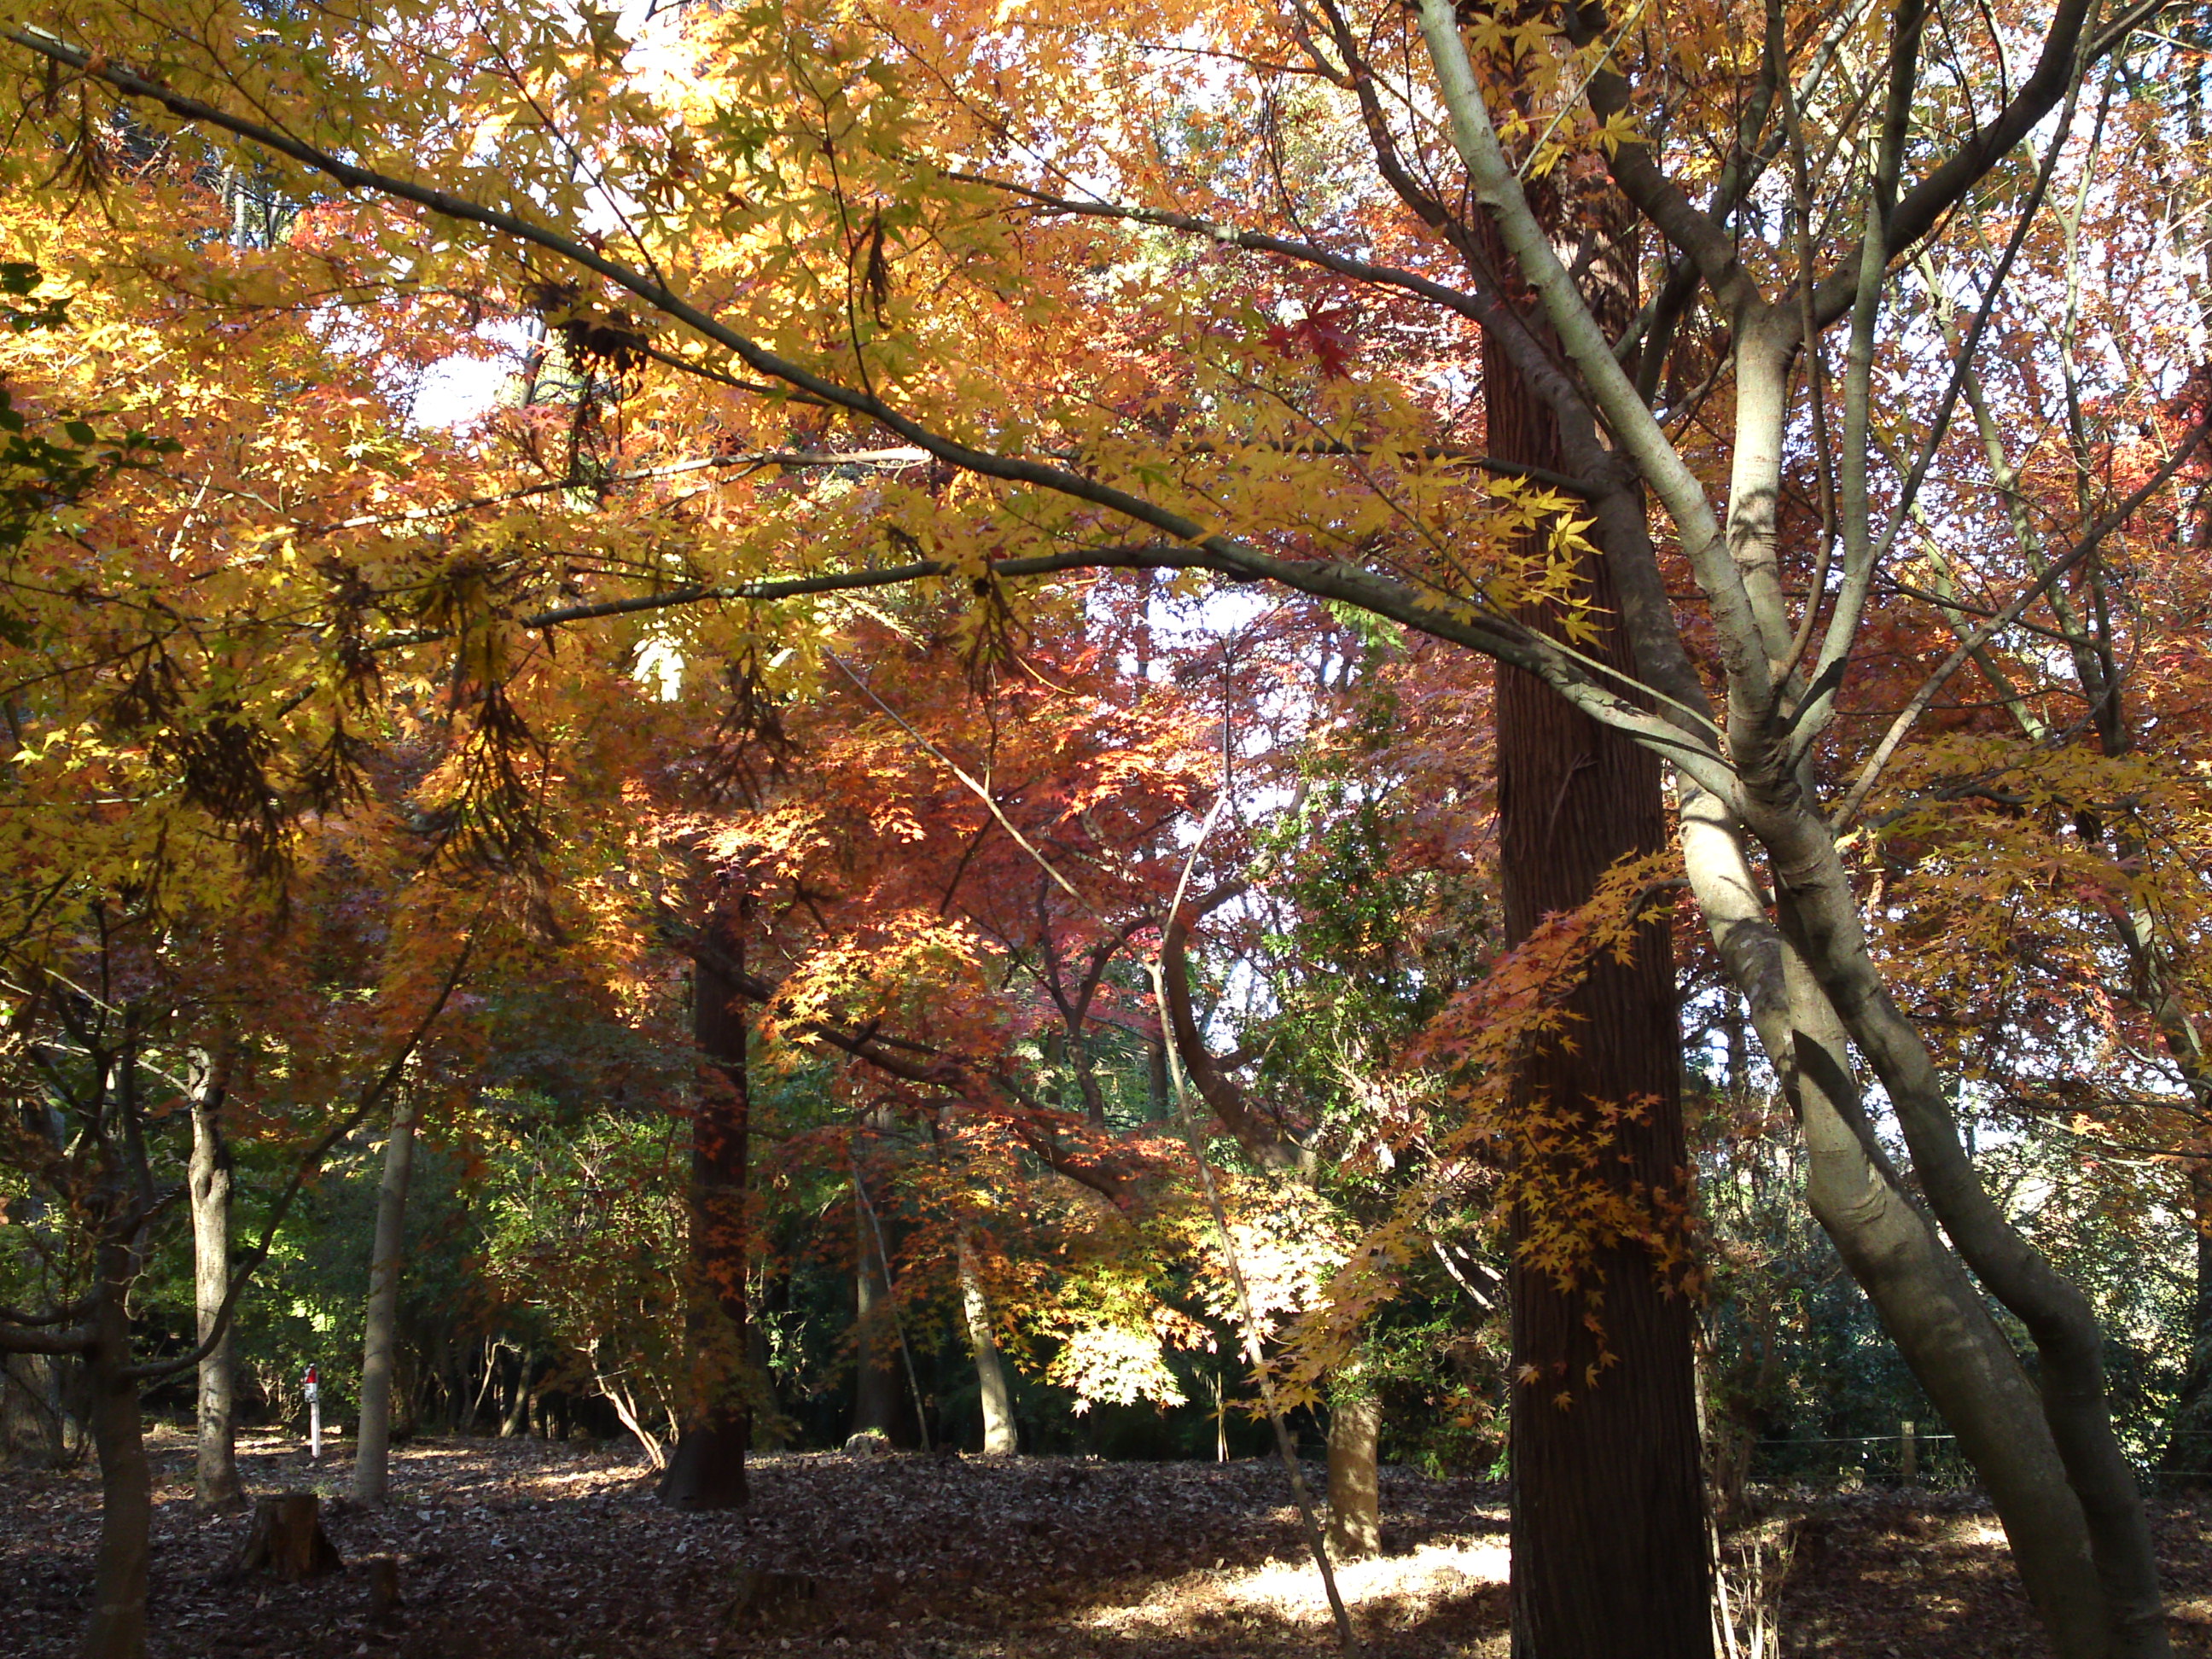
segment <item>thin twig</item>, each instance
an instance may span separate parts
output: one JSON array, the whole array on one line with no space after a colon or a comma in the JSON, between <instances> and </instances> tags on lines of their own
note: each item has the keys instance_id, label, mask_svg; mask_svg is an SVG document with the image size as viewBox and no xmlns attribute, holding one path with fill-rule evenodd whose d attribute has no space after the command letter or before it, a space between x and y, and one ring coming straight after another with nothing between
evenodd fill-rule
<instances>
[{"instance_id":1,"label":"thin twig","mask_svg":"<svg viewBox=\"0 0 2212 1659\"><path fill-rule=\"evenodd\" d=\"M2011 602L1965 638L1927 678L1898 714L1837 811L1834 821L1838 833L1848 828L1901 742L1951 677L1979 649L2011 625L2063 575L2091 555L2186 464L2203 445L2211 427L2199 422L2149 480L2087 530L2066 554L2053 562Z\"/></svg>"},{"instance_id":2,"label":"thin twig","mask_svg":"<svg viewBox=\"0 0 2212 1659\"><path fill-rule=\"evenodd\" d=\"M825 651L823 654L879 709L903 730L915 743L952 772L958 781L983 803L999 825L1034 862L1086 914L1103 922L1103 919L1067 878L1013 824L986 785L966 771L891 708L838 654Z\"/></svg>"},{"instance_id":3,"label":"thin twig","mask_svg":"<svg viewBox=\"0 0 2212 1659\"><path fill-rule=\"evenodd\" d=\"M1164 983L1164 952L1166 927L1162 927L1163 946L1148 967L1162 1027L1162 1036L1172 1092L1237 1300L1244 1346L1299 1513L1305 1539L1320 1574L1336 1628L1340 1651L1349 1659L1355 1659L1361 1649L1339 1589L1328 1555L1325 1533L1318 1519L1267 1366L1249 1291L1236 1251L1226 1214L1200 1135L1169 1017ZM1168 914L1170 919L1181 908L1197 858L1228 800L1230 793L1224 787L1211 807L1181 871Z\"/></svg>"}]
</instances>

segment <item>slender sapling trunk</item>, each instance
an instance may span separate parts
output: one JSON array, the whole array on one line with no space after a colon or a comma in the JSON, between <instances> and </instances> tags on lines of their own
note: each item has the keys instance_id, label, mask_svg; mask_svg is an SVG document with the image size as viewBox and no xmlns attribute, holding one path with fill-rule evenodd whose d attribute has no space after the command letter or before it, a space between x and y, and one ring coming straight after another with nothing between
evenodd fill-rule
<instances>
[{"instance_id":1,"label":"slender sapling trunk","mask_svg":"<svg viewBox=\"0 0 2212 1659\"><path fill-rule=\"evenodd\" d=\"M222 1090L212 1079L198 1091L192 1106L192 1149L188 1176L194 1244L195 1297L198 1340L204 1345L213 1331L228 1286L234 1169L221 1121ZM200 1361L198 1377L196 1503L203 1510L238 1507L246 1501L235 1461L234 1335L227 1323L216 1344Z\"/></svg>"},{"instance_id":2,"label":"slender sapling trunk","mask_svg":"<svg viewBox=\"0 0 2212 1659\"><path fill-rule=\"evenodd\" d=\"M367 1311L359 1423L352 1485L354 1500L365 1504L381 1503L387 1495L398 1307L403 1267L405 1211L418 1109L409 1095L394 1109L379 1196Z\"/></svg>"}]
</instances>

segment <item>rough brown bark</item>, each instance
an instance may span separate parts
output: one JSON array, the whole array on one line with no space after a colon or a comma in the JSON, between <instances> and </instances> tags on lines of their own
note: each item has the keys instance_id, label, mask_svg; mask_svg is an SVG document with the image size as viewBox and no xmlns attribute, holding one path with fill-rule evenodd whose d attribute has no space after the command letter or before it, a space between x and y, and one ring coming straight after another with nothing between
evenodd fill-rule
<instances>
[{"instance_id":1,"label":"rough brown bark","mask_svg":"<svg viewBox=\"0 0 2212 1659\"><path fill-rule=\"evenodd\" d=\"M900 1393L893 1351L894 1334L890 1322L890 1293L865 1204L856 1188L854 1200L856 1241L855 1273L855 1395L851 1431L855 1436L874 1432L896 1440L901 1425Z\"/></svg>"},{"instance_id":2,"label":"rough brown bark","mask_svg":"<svg viewBox=\"0 0 2212 1659\"><path fill-rule=\"evenodd\" d=\"M1903 198L1927 212L1887 214L1879 175L1870 211L1887 234L1868 240L1856 276L1839 274L1802 315L1795 296L1772 301L1729 249L1727 230L1668 196L1647 148L1625 143L1612 155L1612 173L1687 248L1733 316L1728 360L1736 383L1729 523L1723 534L1706 489L1629 380L1501 145L1449 0L1419 0L1421 27L1470 179L1582 383L1640 477L1662 496L1711 607L1715 659L1725 674L1729 712L1722 751L1691 738L1678 763L1692 792L1714 791L1766 854L1778 922L1850 1042L1881 1082L1911 1151L1921 1197L1974 1276L2034 1338L2047 1445L2062 1459L2081 1523L2022 1524L2087 1543L2098 1581L2084 1606L2103 1605L2106 1639L2061 1650L2159 1658L2168 1651L2151 1539L2133 1473L2112 1429L2094 1309L2016 1231L1978 1180L1960 1142L1954 1103L1916 1026L1897 1005L1868 948L1861 903L1828 816L1813 799L1798 758L1825 726L1875 567L1863 491L1863 438L1846 437L1842 457L1844 580L1802 695L1777 683L1779 665L1797 656L1771 538L1789 415L1787 370L1807 328L1839 316L1858 293L1850 362L1863 364L1876 311L1882 246L1905 247L1999 154L1986 133ZM1625 590L1661 624L1638 635L1638 649L1680 688L1686 711L1704 702L1651 561L1622 560ZM2009 143L2078 86L2063 70L2090 13L2069 5L2054 21L2033 94L2014 106ZM1905 148L1922 9L1900 9L1881 168L1893 181ZM1625 83L1602 68L1592 76L1593 109L1626 110ZM1789 1068L1787 1030L1776 1062ZM1549 369L1533 351L1532 376ZM2040 1587L2023 1562L2031 1595Z\"/></svg>"},{"instance_id":3,"label":"rough brown bark","mask_svg":"<svg viewBox=\"0 0 2212 1659\"><path fill-rule=\"evenodd\" d=\"M318 1493L293 1492L265 1496L257 1500L252 1528L236 1567L239 1572L267 1571L286 1583L294 1583L342 1568L344 1563L321 1526Z\"/></svg>"},{"instance_id":4,"label":"rough brown bark","mask_svg":"<svg viewBox=\"0 0 2212 1659\"><path fill-rule=\"evenodd\" d=\"M658 1492L662 1503L690 1510L743 1506L749 1496L744 1459L750 1437L750 1407L745 1394L748 1142L750 1097L746 1060L747 1025L738 1003L738 980L743 974L744 939L737 906L726 902L714 912L695 975L694 1036L702 1063L693 1128L686 1335L689 1373L681 1432Z\"/></svg>"},{"instance_id":5,"label":"rough brown bark","mask_svg":"<svg viewBox=\"0 0 2212 1659\"><path fill-rule=\"evenodd\" d=\"M1711 1659L1711 1631L1690 1306L1642 1243L1598 1245L1575 1285L1528 1270L1516 1249L1511 1275L1512 1645L1518 1659ZM1522 940L1547 913L1577 908L1614 862L1668 846L1668 816L1656 757L1583 716L1532 676L1500 667L1496 680L1500 874L1508 940ZM1670 940L1659 922L1639 930L1630 963L1600 957L1571 1000L1571 1036L1529 1054L1514 1086L1516 1111L1544 1115L1566 1131L1568 1164L1603 1134L1602 1108L1642 1103L1636 1117L1620 1119L1598 1166L1659 1207L1687 1203L1687 1159L1680 1091L1680 1044ZM1504 459L1559 468L1553 425L1500 349L1486 342L1484 366L1489 451ZM1632 653L1613 618L1620 605L1603 562L1590 557L1580 571L1599 637L1582 648L1627 670ZM1528 1237L1533 1218L1518 1209L1510 1219L1516 1244Z\"/></svg>"},{"instance_id":6,"label":"rough brown bark","mask_svg":"<svg viewBox=\"0 0 2212 1659\"><path fill-rule=\"evenodd\" d=\"M94 1604L80 1649L80 1659L143 1659L146 1650L149 1536L152 1513L151 1468L144 1444L137 1382L128 1375L131 1332L125 1298L137 1271L128 1243L110 1238L100 1245L101 1281L94 1318L94 1340L88 1354L92 1380L91 1424L101 1476L101 1523L95 1565Z\"/></svg>"},{"instance_id":7,"label":"rough brown bark","mask_svg":"<svg viewBox=\"0 0 2212 1659\"><path fill-rule=\"evenodd\" d=\"M1350 1386L1340 1392L1332 1406L1328 1442L1328 1549L1333 1560L1348 1560L1375 1555L1381 1548L1378 1459L1381 1401L1371 1390Z\"/></svg>"}]
</instances>

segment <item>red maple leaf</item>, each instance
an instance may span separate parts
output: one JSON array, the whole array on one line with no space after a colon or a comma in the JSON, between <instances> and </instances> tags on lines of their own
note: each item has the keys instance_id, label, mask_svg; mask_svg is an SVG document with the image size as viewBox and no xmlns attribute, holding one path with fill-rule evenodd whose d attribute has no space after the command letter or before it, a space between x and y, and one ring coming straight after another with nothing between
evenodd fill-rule
<instances>
[{"instance_id":1,"label":"red maple leaf","mask_svg":"<svg viewBox=\"0 0 2212 1659\"><path fill-rule=\"evenodd\" d=\"M1297 322L1268 328L1265 337L1268 345L1285 355L1301 349L1313 353L1325 378L1345 378L1358 347L1352 326L1357 317L1353 307L1342 306L1311 312Z\"/></svg>"}]
</instances>

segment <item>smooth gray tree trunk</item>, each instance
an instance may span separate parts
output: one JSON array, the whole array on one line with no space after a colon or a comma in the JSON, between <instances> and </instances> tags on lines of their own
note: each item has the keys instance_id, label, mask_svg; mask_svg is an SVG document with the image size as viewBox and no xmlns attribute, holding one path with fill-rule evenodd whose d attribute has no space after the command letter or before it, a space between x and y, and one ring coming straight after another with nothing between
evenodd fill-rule
<instances>
[{"instance_id":1,"label":"smooth gray tree trunk","mask_svg":"<svg viewBox=\"0 0 2212 1659\"><path fill-rule=\"evenodd\" d=\"M2101 1588L2107 1650L2119 1659L2163 1659L2171 1652L2148 1521L2133 1468L2118 1442L2106 1395L2101 1332L2088 1298L2017 1230L1976 1173L1960 1137L1954 1103L1919 1034L1896 1004L1871 960L1856 899L1830 831L1801 805L1789 811L1754 811L1750 827L1767 848L1778 877L1778 907L1786 932L1842 1029L1884 1087L1910 1151L1919 1188L1934 1217L1980 1284L2023 1324L2036 1346L2041 1412L2086 1522L2088 1545Z\"/></svg>"},{"instance_id":2,"label":"smooth gray tree trunk","mask_svg":"<svg viewBox=\"0 0 2212 1659\"><path fill-rule=\"evenodd\" d=\"M1753 1025L1783 1083L1808 1149L1807 1200L1914 1374L1956 1434L1997 1509L2026 1588L2058 1653L2067 1659L2094 1659L2110 1651L2105 1596L2090 1550L2088 1524L2033 1382L1961 1264L1913 1202L1871 1133L1840 1023L1813 975L1773 925L1735 830L1709 796L1682 782L1685 867L1723 958L1747 1000Z\"/></svg>"},{"instance_id":3,"label":"smooth gray tree trunk","mask_svg":"<svg viewBox=\"0 0 2212 1659\"><path fill-rule=\"evenodd\" d=\"M963 1231L958 1240L958 1267L965 1316L978 1377L982 1420L982 1449L986 1455L1010 1455L1018 1451L1018 1438L1010 1388L1002 1356L995 1340L991 1313L970 1243Z\"/></svg>"},{"instance_id":4,"label":"smooth gray tree trunk","mask_svg":"<svg viewBox=\"0 0 2212 1659\"><path fill-rule=\"evenodd\" d=\"M1606 535L1644 676L1676 686L1667 747L1683 781L1685 843L1693 799L1708 798L1764 851L1773 883L1773 919L1739 848L1717 910L1692 857L1692 887L1737 987L1753 1000L1769 1055L1806 1110L1820 1073L1836 1073L1828 1103L1864 1151L1873 1177L1821 1216L1910 1359L1907 1311L1931 1315L1915 1367L1984 1475L2014 1544L2023 1582L2065 1659L2164 1659L2170 1651L2149 1527L2135 1475L2112 1428L2094 1309L2004 1216L1962 1146L1954 1102L1920 1033L1893 998L1873 958L1831 810L1819 799L1808 757L1832 716L1878 565L1866 495L1865 368L1879 309L1893 171L1870 199L1851 329L1861 432L1846 435L1841 459L1842 575L1821 644L1793 626L1781 584L1773 532L1790 414L1789 372L1811 319L1796 301L1769 301L1717 233L1697 242L1698 268L1734 313L1734 471L1725 533L1702 482L1643 398L1547 239L1501 143L1449 0L1419 0L1420 27L1439 80L1454 143L1522 278L1536 293L1565 360L1612 430L1615 449L1661 500L1706 600L1727 700L1726 724L1713 720L1652 562ZM1920 1194L1956 1255L1923 1224L1930 1249L1853 1255L1865 1218L1897 1219L1903 1188L1859 1112L1843 1038L1880 1081L1906 1139ZM2039 1424L2014 1409L2018 1358L1977 1324L1958 1292L1967 1271L2026 1328L2036 1347ZM1883 168L1902 158L1923 9L1899 9ZM2001 1480L2030 1474L2013 1453L2045 1468L2054 1455L2069 1494L2034 1510L1998 1492ZM1667 187L1644 147L1621 145L1612 171L1644 207ZM2061 7L2045 45L2047 64L2067 61L2091 12ZM1620 76L1601 70L1591 79L1595 108L1624 95ZM1806 989L1781 988L1779 924ZM2021 1540L2046 1542L2063 1583L2046 1578ZM1576 689L1612 725L1628 730L1637 719ZM1866 1275L1879 1266L1892 1270L1891 1300ZM1848 821L1861 798L1857 786L1834 809ZM2074 82L2051 76L2052 103ZM1835 1028L1832 1046L1806 1022Z\"/></svg>"},{"instance_id":5,"label":"smooth gray tree trunk","mask_svg":"<svg viewBox=\"0 0 2212 1659\"><path fill-rule=\"evenodd\" d=\"M195 1256L195 1296L198 1341L206 1344L218 1318L228 1286L234 1170L221 1119L223 1091L219 1080L211 1077L196 1093L192 1106L193 1143L188 1176ZM240 1507L246 1499L235 1462L234 1322L226 1324L217 1341L199 1363L198 1376L196 1504L204 1510Z\"/></svg>"},{"instance_id":6,"label":"smooth gray tree trunk","mask_svg":"<svg viewBox=\"0 0 2212 1659\"><path fill-rule=\"evenodd\" d=\"M386 1498L398 1304L404 1260L405 1210L417 1113L412 1102L404 1098L393 1113L379 1196L367 1311L359 1425L352 1483L354 1500L366 1504L380 1503Z\"/></svg>"}]
</instances>

